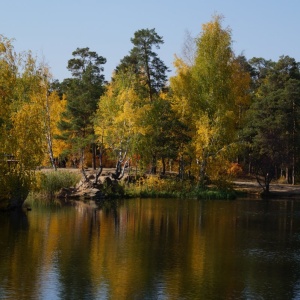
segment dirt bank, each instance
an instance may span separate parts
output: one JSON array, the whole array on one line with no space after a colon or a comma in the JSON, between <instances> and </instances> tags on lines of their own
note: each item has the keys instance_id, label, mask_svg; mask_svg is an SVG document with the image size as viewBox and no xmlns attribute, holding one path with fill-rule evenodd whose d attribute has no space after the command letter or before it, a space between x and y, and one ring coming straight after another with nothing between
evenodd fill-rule
<instances>
[{"instance_id":1,"label":"dirt bank","mask_svg":"<svg viewBox=\"0 0 300 300\"><path fill-rule=\"evenodd\" d=\"M272 183L271 181L270 187L270 191L271 195L276 197L299 198L300 200L300 185L283 184L277 183ZM252 195L256 195L260 198L260 195L263 190L261 186L259 185L255 179L251 180L247 180L241 179L233 182L234 188L235 190L244 191Z\"/></svg>"}]
</instances>

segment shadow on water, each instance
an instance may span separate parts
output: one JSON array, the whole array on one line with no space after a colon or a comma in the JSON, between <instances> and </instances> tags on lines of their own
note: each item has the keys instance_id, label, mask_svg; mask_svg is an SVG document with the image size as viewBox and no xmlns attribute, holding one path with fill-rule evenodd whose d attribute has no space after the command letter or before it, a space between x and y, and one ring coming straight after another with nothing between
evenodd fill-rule
<instances>
[{"instance_id":1,"label":"shadow on water","mask_svg":"<svg viewBox=\"0 0 300 300\"><path fill-rule=\"evenodd\" d=\"M13 297L18 297L21 295L15 292L20 283L26 283L26 280L23 281L24 274L23 269L26 268L27 251L28 250L20 247L27 238L30 230L29 222L27 213L21 210L15 210L17 211L0 212L0 231L1 229L0 238L0 299L13 299ZM31 277L27 273L26 276Z\"/></svg>"},{"instance_id":2,"label":"shadow on water","mask_svg":"<svg viewBox=\"0 0 300 300\"><path fill-rule=\"evenodd\" d=\"M2 230L4 223L10 231L10 234L17 233L21 230L28 230L29 226L29 224L27 214L28 213L23 210L16 210L12 211L2 212L0 214L0 227Z\"/></svg>"}]
</instances>

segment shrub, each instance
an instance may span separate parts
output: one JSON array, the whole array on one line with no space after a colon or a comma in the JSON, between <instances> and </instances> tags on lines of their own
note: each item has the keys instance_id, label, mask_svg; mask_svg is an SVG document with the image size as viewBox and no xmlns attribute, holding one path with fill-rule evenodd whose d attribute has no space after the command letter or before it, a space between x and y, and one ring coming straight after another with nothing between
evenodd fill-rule
<instances>
[{"instance_id":1,"label":"shrub","mask_svg":"<svg viewBox=\"0 0 300 300\"><path fill-rule=\"evenodd\" d=\"M12 209L17 207L21 207L26 198L29 192L30 188L32 184L32 172L27 171L21 172L17 169L9 170L2 168L0 176L0 187L1 185L0 194L0 210Z\"/></svg>"},{"instance_id":2,"label":"shrub","mask_svg":"<svg viewBox=\"0 0 300 300\"><path fill-rule=\"evenodd\" d=\"M142 178L135 184L125 187L125 194L130 197L140 197L144 198L153 197L162 197L187 198L210 199L233 199L236 197L236 193L232 190L230 186L223 183L222 188L219 186L212 188L204 187L206 188L199 187L194 184L190 181L179 181L172 178L166 179L162 179L157 176L149 176L146 178Z\"/></svg>"},{"instance_id":3,"label":"shrub","mask_svg":"<svg viewBox=\"0 0 300 300\"><path fill-rule=\"evenodd\" d=\"M243 174L243 170L241 165L237 163L231 163L227 172L228 172L228 174L234 177L241 176Z\"/></svg>"},{"instance_id":4,"label":"shrub","mask_svg":"<svg viewBox=\"0 0 300 300\"><path fill-rule=\"evenodd\" d=\"M132 197L151 198L157 197L168 198L172 197L173 198L180 198L184 194L188 193L187 186L188 188L189 184L186 180L185 182L177 181L174 178L162 179L155 175L151 175L146 178L141 178L137 184L126 187L126 194Z\"/></svg>"},{"instance_id":5,"label":"shrub","mask_svg":"<svg viewBox=\"0 0 300 300\"><path fill-rule=\"evenodd\" d=\"M198 187L194 189L190 194L194 198L200 199L215 200L223 200L227 199L228 201L229 199L231 200L236 198L236 192L233 190L228 189L224 190L216 189L204 189L200 187Z\"/></svg>"}]
</instances>

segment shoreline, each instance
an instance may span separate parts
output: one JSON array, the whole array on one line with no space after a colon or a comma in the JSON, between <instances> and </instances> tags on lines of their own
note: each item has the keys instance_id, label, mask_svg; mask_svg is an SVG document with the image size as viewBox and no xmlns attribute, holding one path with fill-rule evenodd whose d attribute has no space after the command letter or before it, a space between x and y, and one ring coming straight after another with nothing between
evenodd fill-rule
<instances>
[{"instance_id":1,"label":"shoreline","mask_svg":"<svg viewBox=\"0 0 300 300\"><path fill-rule=\"evenodd\" d=\"M283 183L271 182L270 185L270 193L269 198L293 198L291 199L300 198L300 184L295 185ZM262 195L263 189L254 178L252 179L238 178L232 181L233 189L237 192L241 192L253 197L263 199ZM77 172L81 175L81 169L73 168L60 168L57 170L73 172ZM114 172L115 168L103 168L102 175L106 176L113 172ZM86 169L87 174L95 174L97 171L90 168ZM54 170L50 168L48 169L41 169L42 172Z\"/></svg>"},{"instance_id":2,"label":"shoreline","mask_svg":"<svg viewBox=\"0 0 300 300\"><path fill-rule=\"evenodd\" d=\"M269 198L294 198L292 199L299 198L300 200L300 185L296 185L281 183L271 182L270 185L270 193ZM253 195L262 198L262 197L261 193L264 192L262 188L255 179L251 180L239 179L233 181L233 186L234 190L244 192L250 195Z\"/></svg>"}]
</instances>

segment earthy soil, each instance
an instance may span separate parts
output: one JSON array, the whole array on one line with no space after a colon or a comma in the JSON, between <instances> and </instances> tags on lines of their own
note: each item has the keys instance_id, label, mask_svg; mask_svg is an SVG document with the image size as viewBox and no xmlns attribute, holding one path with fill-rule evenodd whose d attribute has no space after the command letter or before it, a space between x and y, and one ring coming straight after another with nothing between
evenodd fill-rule
<instances>
[{"instance_id":1,"label":"earthy soil","mask_svg":"<svg viewBox=\"0 0 300 300\"><path fill-rule=\"evenodd\" d=\"M270 186L270 190L271 196L283 198L291 198L289 197L296 198L300 198L300 185L295 185L272 182L271 182ZM260 196L263 190L262 188L255 179L240 179L233 182L234 188L235 190L244 191L252 195Z\"/></svg>"}]
</instances>

